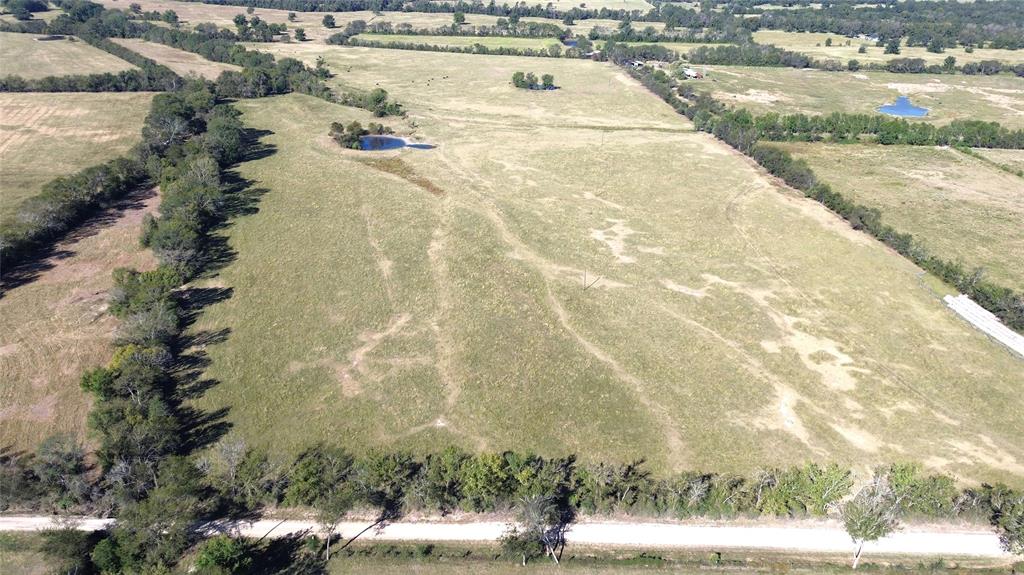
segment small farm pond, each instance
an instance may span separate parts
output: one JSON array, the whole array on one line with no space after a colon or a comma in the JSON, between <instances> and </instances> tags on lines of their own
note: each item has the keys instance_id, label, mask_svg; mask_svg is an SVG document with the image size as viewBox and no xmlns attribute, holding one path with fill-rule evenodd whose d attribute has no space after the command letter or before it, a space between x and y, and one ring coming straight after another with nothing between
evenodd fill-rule
<instances>
[{"instance_id":1,"label":"small farm pond","mask_svg":"<svg viewBox=\"0 0 1024 575\"><path fill-rule=\"evenodd\" d=\"M419 143L412 143L401 137L385 135L367 135L360 137L360 146L362 151L381 151L399 149L405 147L419 149L433 149L434 145Z\"/></svg>"},{"instance_id":2,"label":"small farm pond","mask_svg":"<svg viewBox=\"0 0 1024 575\"><path fill-rule=\"evenodd\" d=\"M926 108L919 107L912 104L907 96L899 96L894 104L889 104L879 107L878 111L885 114L901 117L923 117L927 115L929 110Z\"/></svg>"}]
</instances>

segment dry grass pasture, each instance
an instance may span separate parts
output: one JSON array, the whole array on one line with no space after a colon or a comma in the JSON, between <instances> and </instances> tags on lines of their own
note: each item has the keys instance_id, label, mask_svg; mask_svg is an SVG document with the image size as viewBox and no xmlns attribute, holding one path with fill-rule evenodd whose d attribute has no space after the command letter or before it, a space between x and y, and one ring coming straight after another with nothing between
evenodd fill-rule
<instances>
[{"instance_id":1,"label":"dry grass pasture","mask_svg":"<svg viewBox=\"0 0 1024 575\"><path fill-rule=\"evenodd\" d=\"M409 43L451 47L469 47L480 44L490 48L506 48L543 50L553 46L562 46L561 42L556 38L497 37L451 36L439 36L383 34L361 34L356 37L361 40L381 42L385 43L394 42Z\"/></svg>"},{"instance_id":2,"label":"dry grass pasture","mask_svg":"<svg viewBox=\"0 0 1024 575\"><path fill-rule=\"evenodd\" d=\"M1024 172L1024 150L985 149L975 149L975 151L987 159L998 165L1003 166L1013 171Z\"/></svg>"},{"instance_id":3,"label":"dry grass pasture","mask_svg":"<svg viewBox=\"0 0 1024 575\"><path fill-rule=\"evenodd\" d=\"M1024 63L1024 50L984 49L975 49L970 54L961 47L948 48L942 53L931 53L921 46L902 46L899 54L884 54L885 48L876 46L874 42L835 34L808 32L790 32L779 30L757 30L753 35L756 42L762 44L771 44L778 47L805 54L814 58L823 60L830 59L838 60L845 64L849 59L855 59L862 63L883 63L896 58L919 58L930 64L941 64L949 56L954 56L959 65L986 60L997 60L1010 64ZM866 46L866 53L858 53L858 48L862 45ZM830 37L832 41L832 46L824 45Z\"/></svg>"},{"instance_id":4,"label":"dry grass pasture","mask_svg":"<svg viewBox=\"0 0 1024 575\"><path fill-rule=\"evenodd\" d=\"M325 134L331 121L370 120L366 113L297 94L237 103L247 125L266 132L262 139L275 153L238 167L262 194L258 213L237 219L225 233L238 258L207 283L232 290L232 298L208 307L192 329L227 336L194 352L206 355L211 386L199 402L202 409L227 408L234 435L288 454L321 440L360 451L379 445L425 450L452 443L472 449L517 449L611 460L646 457L656 469L742 470L814 460L837 461L863 470L879 462L911 458L966 479L1019 481L1024 474L1023 364L950 313L907 261L849 227L819 205L779 186L746 159L692 126L610 63L278 44L267 48L308 61L323 55L341 83L368 88L378 84L407 106L409 118L387 120L397 131L438 147L373 153L339 149ZM527 92L509 86L513 70L539 68L556 76L558 92Z\"/></svg>"},{"instance_id":5,"label":"dry grass pasture","mask_svg":"<svg viewBox=\"0 0 1024 575\"><path fill-rule=\"evenodd\" d=\"M19 203L26 198L37 194L45 183L59 176L68 175L86 167L112 159L124 153L142 138L140 133L153 93L7 93L0 95L0 152L4 160L0 163L0 218L12 217Z\"/></svg>"},{"instance_id":6,"label":"dry grass pasture","mask_svg":"<svg viewBox=\"0 0 1024 575\"><path fill-rule=\"evenodd\" d=\"M756 113L791 113L826 114L835 111L855 113L875 113L878 107L893 102L900 95L908 95L914 104L928 108L930 114L923 120L943 124L959 119L995 121L1011 129L1024 128L1024 83L1021 79L1008 76L983 76L907 74L894 74L886 72L829 72L807 69L727 66L708 66L708 78L693 84L698 89L708 91L726 103L747 108Z\"/></svg>"},{"instance_id":7,"label":"dry grass pasture","mask_svg":"<svg viewBox=\"0 0 1024 575\"><path fill-rule=\"evenodd\" d=\"M1024 180L978 159L949 148L903 146L803 144L778 144L796 156L806 160L820 177L838 191L857 201L881 210L884 220L902 231L911 233L935 254L973 266L982 266L993 281L1024 291L1024 236L1021 232L1024 219Z\"/></svg>"},{"instance_id":8,"label":"dry grass pasture","mask_svg":"<svg viewBox=\"0 0 1024 575\"><path fill-rule=\"evenodd\" d=\"M108 292L112 285L111 272L118 267L148 268L155 264L152 254L138 245L142 215L154 210L159 201L154 193L146 193L126 201L121 207L99 217L57 247L56 255L44 261L37 278L8 290L0 298L0 381L5 382L0 388L0 447L32 449L49 434L63 432L84 435L89 401L79 387L80 376L86 370L106 363L110 359L116 319L106 313Z\"/></svg>"},{"instance_id":9,"label":"dry grass pasture","mask_svg":"<svg viewBox=\"0 0 1024 575\"><path fill-rule=\"evenodd\" d=\"M78 74L114 73L135 68L132 64L92 46L77 38L69 37L61 40L39 41L40 35L5 32L0 32L0 76L17 75L27 79Z\"/></svg>"},{"instance_id":10,"label":"dry grass pasture","mask_svg":"<svg viewBox=\"0 0 1024 575\"><path fill-rule=\"evenodd\" d=\"M241 71L241 67L229 64L211 61L196 54L161 44L138 39L113 39L113 41L128 48L169 68L183 77L193 74L209 80L215 80L224 71Z\"/></svg>"}]
</instances>

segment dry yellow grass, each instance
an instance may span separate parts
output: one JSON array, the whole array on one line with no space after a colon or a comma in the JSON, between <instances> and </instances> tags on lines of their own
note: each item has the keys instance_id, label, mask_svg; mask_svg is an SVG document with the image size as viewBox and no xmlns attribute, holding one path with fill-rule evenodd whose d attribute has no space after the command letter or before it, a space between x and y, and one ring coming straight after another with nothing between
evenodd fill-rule
<instances>
[{"instance_id":1,"label":"dry yellow grass","mask_svg":"<svg viewBox=\"0 0 1024 575\"><path fill-rule=\"evenodd\" d=\"M108 291L112 285L111 271L118 267L130 266L144 269L155 264L151 253L138 245L142 214L154 210L158 201L154 194L144 194L75 233L74 237L58 246L57 255L41 263L44 268L34 280L9 290L0 299L0 397L0 447L32 448L49 434L63 431L83 436L89 401L77 384L84 370L104 364L112 354L111 344L116 321L106 313Z\"/></svg>"},{"instance_id":2,"label":"dry yellow grass","mask_svg":"<svg viewBox=\"0 0 1024 575\"><path fill-rule=\"evenodd\" d=\"M0 219L12 218L19 203L26 198L37 194L45 183L59 176L68 175L86 167L112 159L124 153L142 138L140 132L153 93L0 93L0 215Z\"/></svg>"},{"instance_id":3,"label":"dry yellow grass","mask_svg":"<svg viewBox=\"0 0 1024 575\"><path fill-rule=\"evenodd\" d=\"M1024 219L1024 180L978 159L949 148L909 146L799 144L774 144L809 162L818 175L835 189L856 201L881 210L885 221L901 231L911 233L933 253L945 258L984 268L988 277L997 283L1024 291L1024 236L1021 232Z\"/></svg>"},{"instance_id":4,"label":"dry yellow grass","mask_svg":"<svg viewBox=\"0 0 1024 575\"><path fill-rule=\"evenodd\" d=\"M16 75L29 79L64 75L115 72L136 68L131 64L80 40L72 37L59 40L40 41L38 35L6 32L0 32L0 76Z\"/></svg>"},{"instance_id":5,"label":"dry yellow grass","mask_svg":"<svg viewBox=\"0 0 1024 575\"><path fill-rule=\"evenodd\" d=\"M855 59L862 63L882 63L897 58L921 58L929 64L941 64L949 56L955 57L958 64L988 60L998 60L1006 63L1015 64L1024 62L1024 50L982 49L975 49L970 54L961 47L947 49L942 53L932 53L927 51L925 47L903 45L900 54L884 54L885 48L876 46L869 40L850 38L837 34L805 32L791 32L776 30L760 30L754 33L754 40L761 44L771 44L781 48L803 53L818 59L835 59L845 64L849 59ZM862 54L857 51L862 44L867 52ZM825 45L828 38L832 39L832 46Z\"/></svg>"},{"instance_id":6,"label":"dry yellow grass","mask_svg":"<svg viewBox=\"0 0 1024 575\"><path fill-rule=\"evenodd\" d=\"M214 81L224 71L240 71L242 67L224 63L210 61L197 54L178 49L161 44L138 39L120 39L116 38L112 40L126 47L169 68L181 76L192 74Z\"/></svg>"}]
</instances>

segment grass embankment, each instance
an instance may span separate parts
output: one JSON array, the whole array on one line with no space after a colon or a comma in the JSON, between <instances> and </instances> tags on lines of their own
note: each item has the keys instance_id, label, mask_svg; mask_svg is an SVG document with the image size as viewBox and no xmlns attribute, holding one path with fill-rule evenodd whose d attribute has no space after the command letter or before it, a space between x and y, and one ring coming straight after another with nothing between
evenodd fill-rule
<instances>
[{"instance_id":1,"label":"grass embankment","mask_svg":"<svg viewBox=\"0 0 1024 575\"><path fill-rule=\"evenodd\" d=\"M942 64L947 57L954 56L958 65L986 60L996 60L1010 64L1024 63L1024 50L1014 50L975 48L972 52L966 52L963 47L947 48L941 53L928 52L924 46L906 46L904 41L899 54L885 54L885 46L875 46L874 42L865 39L849 38L838 34L805 32L790 32L779 30L758 30L752 35L756 43L769 44L792 51L803 53L816 59L835 59L845 64L852 59L858 60L861 64L874 63L884 63L897 58L921 58L928 64ZM866 47L864 54L857 51L862 45ZM831 46L825 45L829 38L832 42Z\"/></svg>"},{"instance_id":2,"label":"grass embankment","mask_svg":"<svg viewBox=\"0 0 1024 575\"><path fill-rule=\"evenodd\" d=\"M782 148L807 161L817 174L837 191L857 202L880 209L886 221L900 230L913 234L933 253L968 266L981 266L994 282L1019 290L1024 289L1024 237L1020 232L1024 214L1024 181L983 161L949 148L898 146L806 144L777 144Z\"/></svg>"},{"instance_id":3,"label":"grass embankment","mask_svg":"<svg viewBox=\"0 0 1024 575\"><path fill-rule=\"evenodd\" d=\"M697 89L710 91L714 97L728 104L746 108L757 114L776 112L782 114L826 114L836 111L854 113L875 113L879 106L894 102L899 95L908 95L913 103L929 109L929 115L922 120L942 124L957 120L995 121L1010 129L1024 128L1024 90L1021 79L1006 75L990 76L899 74L884 72L830 72L808 69L726 66L707 66L708 79L693 83Z\"/></svg>"},{"instance_id":4,"label":"grass embankment","mask_svg":"<svg viewBox=\"0 0 1024 575\"><path fill-rule=\"evenodd\" d=\"M0 76L15 75L28 79L79 74L114 73L135 68L132 64L94 47L79 39L71 37L59 40L39 41L44 36L0 31Z\"/></svg>"},{"instance_id":5,"label":"grass embankment","mask_svg":"<svg viewBox=\"0 0 1024 575\"><path fill-rule=\"evenodd\" d=\"M320 439L363 451L377 445L427 450L450 442L469 448L536 450L549 455L574 452L591 461L647 457L656 470L686 468L737 471L814 459L864 467L908 456L966 479L1013 480L1023 475L1019 388L1024 380L1017 360L949 313L910 263L842 223L814 202L779 188L747 161L701 133L610 65L581 61L404 52L291 45L268 47L311 63L321 54L346 86L385 88L412 111L409 121L388 120L399 133L413 133L438 148L373 154L341 150L325 136L331 121L370 120L364 113L298 95L239 103L247 125L273 132L264 137L277 154L241 166L240 173L267 190L257 214L240 219L226 233L239 257L213 281L234 291L231 299L210 307L195 329L226 334L226 342L206 346L213 385L203 399L203 409L229 408L235 435L290 454ZM553 73L560 91L523 94L508 83L516 69Z\"/></svg>"}]
</instances>

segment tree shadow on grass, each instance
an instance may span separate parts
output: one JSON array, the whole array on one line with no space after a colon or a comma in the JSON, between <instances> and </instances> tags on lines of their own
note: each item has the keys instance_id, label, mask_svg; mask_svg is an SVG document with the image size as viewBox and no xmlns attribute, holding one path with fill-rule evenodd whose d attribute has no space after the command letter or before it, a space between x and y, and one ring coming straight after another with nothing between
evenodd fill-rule
<instances>
[{"instance_id":1,"label":"tree shadow on grass","mask_svg":"<svg viewBox=\"0 0 1024 575\"><path fill-rule=\"evenodd\" d=\"M156 192L152 185L147 183L118 200L100 208L82 224L40 246L27 260L13 266L3 265L0 269L0 298L13 289L33 282L45 272L54 268L61 261L76 255L75 247L78 242L95 235L118 221L129 211L142 209L146 201L154 196Z\"/></svg>"},{"instance_id":2,"label":"tree shadow on grass","mask_svg":"<svg viewBox=\"0 0 1024 575\"><path fill-rule=\"evenodd\" d=\"M227 421L228 407L210 411L203 411L193 405L192 401L199 398L220 382L204 375L210 363L206 347L226 342L232 332L229 327L213 330L189 331L208 307L229 300L234 292L233 288L190 286L178 292L182 332L175 343L176 360L172 369L175 386L170 398L184 429L183 453L191 453L205 448L219 441L231 428L231 423ZM235 218L257 213L259 200L269 189L253 187L253 182L240 176L237 164L230 169L222 172L221 178L224 194L223 218L213 228L205 249L206 257L196 279L211 279L237 258L237 253L228 243L228 238L221 231L227 229ZM245 150L241 161L246 162L266 158L276 153L276 147L259 141L273 132L264 130L246 129L243 135Z\"/></svg>"},{"instance_id":3,"label":"tree shadow on grass","mask_svg":"<svg viewBox=\"0 0 1024 575\"><path fill-rule=\"evenodd\" d=\"M253 575L269 575L273 574L296 575L322 575L328 573L321 554L308 548L306 542L308 538L308 534L297 534L286 537L266 540L257 545L252 554L253 560L250 572ZM323 546L316 544L317 549Z\"/></svg>"}]
</instances>

